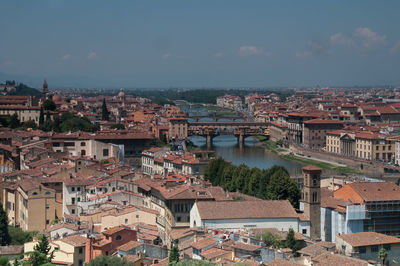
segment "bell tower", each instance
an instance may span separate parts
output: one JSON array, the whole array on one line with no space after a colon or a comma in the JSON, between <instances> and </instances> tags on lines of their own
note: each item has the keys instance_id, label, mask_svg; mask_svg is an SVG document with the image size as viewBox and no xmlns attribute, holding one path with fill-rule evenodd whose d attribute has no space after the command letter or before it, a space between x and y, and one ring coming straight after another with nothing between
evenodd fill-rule
<instances>
[{"instance_id":1,"label":"bell tower","mask_svg":"<svg viewBox=\"0 0 400 266\"><path fill-rule=\"evenodd\" d=\"M303 182L302 201L304 205L304 214L309 218L310 222L310 235L311 239L321 239L320 208L320 181L321 177L322 169L315 166L309 165L304 167L303 168Z\"/></svg>"},{"instance_id":2,"label":"bell tower","mask_svg":"<svg viewBox=\"0 0 400 266\"><path fill-rule=\"evenodd\" d=\"M43 84L42 97L42 101L46 100L48 92L48 85L46 79L45 79Z\"/></svg>"}]
</instances>

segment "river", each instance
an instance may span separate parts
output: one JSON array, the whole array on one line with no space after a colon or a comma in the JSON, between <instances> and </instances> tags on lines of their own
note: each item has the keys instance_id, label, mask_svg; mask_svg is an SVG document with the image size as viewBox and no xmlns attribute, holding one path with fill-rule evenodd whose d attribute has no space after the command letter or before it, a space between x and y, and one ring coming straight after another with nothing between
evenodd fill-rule
<instances>
[{"instance_id":1,"label":"river","mask_svg":"<svg viewBox=\"0 0 400 266\"><path fill-rule=\"evenodd\" d=\"M261 146L255 145L257 141L250 137L246 138L244 147L239 147L236 137L225 135L214 137L213 141L212 150L215 150L217 155L229 161L235 165L245 164L249 167L257 167L261 169L266 169L276 165L284 166L288 171L291 176L298 176L302 174L301 167L302 169L302 164L292 161L283 159L274 153ZM189 122L194 121L190 117L193 115L201 115L206 116L211 112L204 108L181 108L189 114ZM207 149L206 144L206 139L198 136L189 137L194 144L194 145L203 149ZM199 122L212 122L213 120L208 117L204 117L199 120ZM230 120L221 119L217 121L224 121L229 122ZM237 119L236 122L243 121L243 119Z\"/></svg>"},{"instance_id":2,"label":"river","mask_svg":"<svg viewBox=\"0 0 400 266\"><path fill-rule=\"evenodd\" d=\"M256 141L250 137L245 139L245 144L241 149L237 142L237 138L233 136L222 135L214 138L213 141L212 150L215 150L217 155L231 162L235 165L245 164L250 167L257 167L261 169L269 168L275 165L279 165L283 166L287 169L291 176L296 176L301 175L301 169L302 165L299 163L283 159L282 158L261 146L255 145ZM206 139L202 137L194 136L189 139L197 146L206 149Z\"/></svg>"}]
</instances>

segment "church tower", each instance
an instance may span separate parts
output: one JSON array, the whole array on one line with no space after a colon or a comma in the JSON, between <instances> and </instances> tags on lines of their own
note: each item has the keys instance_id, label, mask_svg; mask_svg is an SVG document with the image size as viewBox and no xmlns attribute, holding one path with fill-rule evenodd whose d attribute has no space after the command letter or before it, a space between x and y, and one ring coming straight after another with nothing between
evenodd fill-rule
<instances>
[{"instance_id":1,"label":"church tower","mask_svg":"<svg viewBox=\"0 0 400 266\"><path fill-rule=\"evenodd\" d=\"M320 181L321 177L322 169L315 166L310 165L303 167L304 177L303 182L302 201L304 205L304 214L309 218L310 222L310 235L311 239L320 239L321 237L320 199Z\"/></svg>"},{"instance_id":2,"label":"church tower","mask_svg":"<svg viewBox=\"0 0 400 266\"><path fill-rule=\"evenodd\" d=\"M46 100L48 92L48 85L46 79L45 79L43 84L42 97L42 103L45 99Z\"/></svg>"}]
</instances>

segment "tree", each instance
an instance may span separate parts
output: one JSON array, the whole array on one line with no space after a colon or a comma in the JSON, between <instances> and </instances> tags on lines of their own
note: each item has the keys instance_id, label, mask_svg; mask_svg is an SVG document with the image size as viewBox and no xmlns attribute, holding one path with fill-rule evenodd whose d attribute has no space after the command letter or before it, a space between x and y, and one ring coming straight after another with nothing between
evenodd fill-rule
<instances>
[{"instance_id":1,"label":"tree","mask_svg":"<svg viewBox=\"0 0 400 266\"><path fill-rule=\"evenodd\" d=\"M285 168L280 167L273 173L270 179L267 189L267 198L271 200L289 200L292 205L296 208L298 207L300 198L301 197L300 190L296 182L291 179L288 174Z\"/></svg>"},{"instance_id":2,"label":"tree","mask_svg":"<svg viewBox=\"0 0 400 266\"><path fill-rule=\"evenodd\" d=\"M27 121L22 124L22 128L26 130L26 129L30 128L35 129L37 128L37 126L35 122L36 121L30 120Z\"/></svg>"},{"instance_id":3,"label":"tree","mask_svg":"<svg viewBox=\"0 0 400 266\"><path fill-rule=\"evenodd\" d=\"M120 123L116 124L114 124L110 126L111 129L124 130L125 128L124 124Z\"/></svg>"},{"instance_id":4,"label":"tree","mask_svg":"<svg viewBox=\"0 0 400 266\"><path fill-rule=\"evenodd\" d=\"M279 236L267 231L263 234L258 235L257 238L258 239L263 241L267 247L270 246L274 246L272 247L278 248L280 245L280 238Z\"/></svg>"},{"instance_id":5,"label":"tree","mask_svg":"<svg viewBox=\"0 0 400 266\"><path fill-rule=\"evenodd\" d=\"M43 105L40 109L39 124L39 126L42 126L44 122L44 112Z\"/></svg>"},{"instance_id":6,"label":"tree","mask_svg":"<svg viewBox=\"0 0 400 266\"><path fill-rule=\"evenodd\" d=\"M39 242L34 246L34 251L30 252L25 253L30 256L29 257L27 261L28 265L34 266L51 265L51 261L54 257L54 250L50 253L51 247L48 239L45 235L41 235L39 238Z\"/></svg>"},{"instance_id":7,"label":"tree","mask_svg":"<svg viewBox=\"0 0 400 266\"><path fill-rule=\"evenodd\" d=\"M10 266L9 259L6 257L0 257L0 266Z\"/></svg>"},{"instance_id":8,"label":"tree","mask_svg":"<svg viewBox=\"0 0 400 266\"><path fill-rule=\"evenodd\" d=\"M382 248L379 250L379 254L378 257L381 261L382 259L382 265L385 265L386 257L387 259L388 254L386 250L387 249Z\"/></svg>"},{"instance_id":9,"label":"tree","mask_svg":"<svg viewBox=\"0 0 400 266\"><path fill-rule=\"evenodd\" d=\"M8 217L6 213L3 208L2 204L0 202L0 244L1 246L8 245L11 243L11 239L8 230Z\"/></svg>"},{"instance_id":10,"label":"tree","mask_svg":"<svg viewBox=\"0 0 400 266\"><path fill-rule=\"evenodd\" d=\"M8 230L11 240L11 245L22 245L27 242L29 242L33 240L33 236L37 235L37 232L35 231L23 231L20 227L8 226Z\"/></svg>"},{"instance_id":11,"label":"tree","mask_svg":"<svg viewBox=\"0 0 400 266\"><path fill-rule=\"evenodd\" d=\"M108 121L109 119L109 112L107 108L105 98L103 98L102 109L102 120Z\"/></svg>"},{"instance_id":12,"label":"tree","mask_svg":"<svg viewBox=\"0 0 400 266\"><path fill-rule=\"evenodd\" d=\"M101 255L89 261L88 266L133 266L133 263L128 262L125 258L121 258L116 256L107 256Z\"/></svg>"},{"instance_id":13,"label":"tree","mask_svg":"<svg viewBox=\"0 0 400 266\"><path fill-rule=\"evenodd\" d=\"M291 228L290 228L285 240L284 245L284 247L289 248L295 253L301 248L300 245L299 241L295 239L294 230Z\"/></svg>"},{"instance_id":14,"label":"tree","mask_svg":"<svg viewBox=\"0 0 400 266\"><path fill-rule=\"evenodd\" d=\"M38 238L40 239L38 243L33 249L41 253L48 255L52 255L53 254L49 253L51 249L48 238L44 235L42 235Z\"/></svg>"},{"instance_id":15,"label":"tree","mask_svg":"<svg viewBox=\"0 0 400 266\"><path fill-rule=\"evenodd\" d=\"M43 103L42 106L44 109L44 110L48 111L46 110L55 111L56 109L56 105L54 101L50 99L46 99Z\"/></svg>"},{"instance_id":16,"label":"tree","mask_svg":"<svg viewBox=\"0 0 400 266\"><path fill-rule=\"evenodd\" d=\"M169 265L172 265L178 262L179 260L179 252L178 247L177 245L173 245L173 246L170 251L169 258Z\"/></svg>"},{"instance_id":17,"label":"tree","mask_svg":"<svg viewBox=\"0 0 400 266\"><path fill-rule=\"evenodd\" d=\"M20 125L20 119L19 121L17 113L13 113L15 114L11 115L9 123L10 128L14 129L19 127Z\"/></svg>"}]
</instances>

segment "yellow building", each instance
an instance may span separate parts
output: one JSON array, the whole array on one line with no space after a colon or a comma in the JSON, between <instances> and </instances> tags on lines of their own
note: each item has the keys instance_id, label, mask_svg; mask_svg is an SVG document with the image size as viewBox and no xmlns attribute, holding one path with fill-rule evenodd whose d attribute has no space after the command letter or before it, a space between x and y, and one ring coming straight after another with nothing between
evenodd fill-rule
<instances>
[{"instance_id":1,"label":"yellow building","mask_svg":"<svg viewBox=\"0 0 400 266\"><path fill-rule=\"evenodd\" d=\"M58 265L69 265L80 266L84 265L85 261L85 247L88 240L87 238L79 235L73 235L58 240L50 241L51 248L50 252L54 251L54 258L52 259L52 263ZM24 252L30 252L34 250L34 246L39 242L36 238L34 241L25 243L24 246Z\"/></svg>"},{"instance_id":2,"label":"yellow building","mask_svg":"<svg viewBox=\"0 0 400 266\"><path fill-rule=\"evenodd\" d=\"M18 183L17 193L18 217L17 222L24 231L36 231L43 232L50 223L52 221L56 218L56 208L55 203L56 195L55 190L45 187L38 182L33 180L23 180Z\"/></svg>"},{"instance_id":3,"label":"yellow building","mask_svg":"<svg viewBox=\"0 0 400 266\"><path fill-rule=\"evenodd\" d=\"M140 222L151 225L157 225L156 221L156 217L160 214L158 211L143 207L135 206L131 206L121 211L113 210L110 212L103 214L101 218L101 230L103 231L113 227L116 225L127 225L134 224Z\"/></svg>"}]
</instances>

